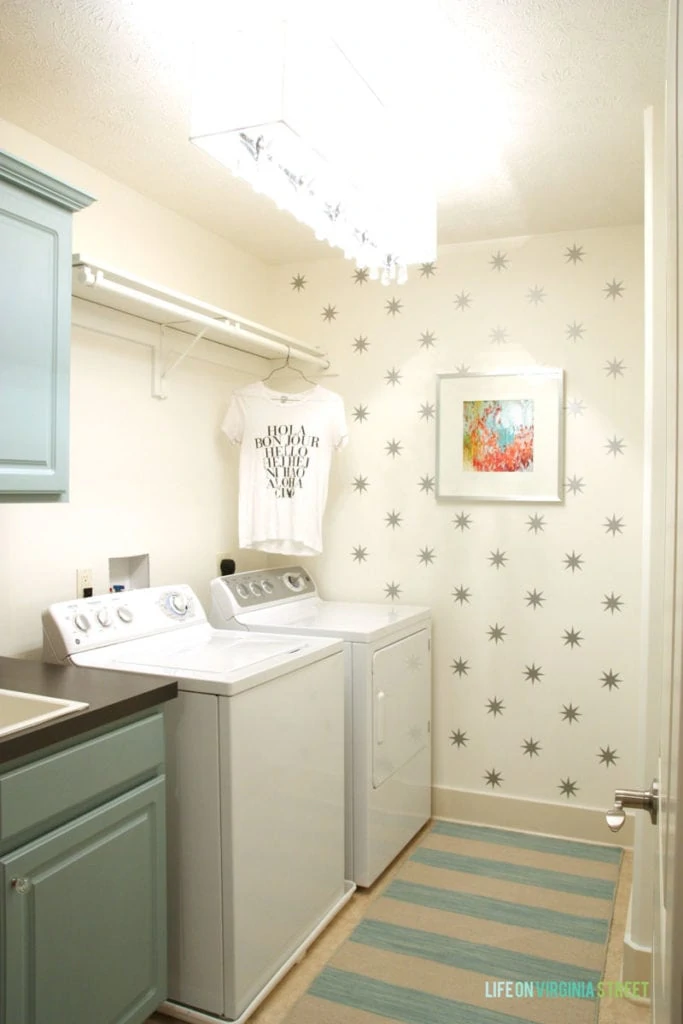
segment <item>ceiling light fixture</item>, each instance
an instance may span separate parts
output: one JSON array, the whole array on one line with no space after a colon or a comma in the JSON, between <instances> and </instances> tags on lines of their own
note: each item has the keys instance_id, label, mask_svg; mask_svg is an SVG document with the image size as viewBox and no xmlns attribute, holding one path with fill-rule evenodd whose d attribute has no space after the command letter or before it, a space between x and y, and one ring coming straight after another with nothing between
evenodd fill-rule
<instances>
[{"instance_id":1,"label":"ceiling light fixture","mask_svg":"<svg viewBox=\"0 0 683 1024\"><path fill-rule=\"evenodd\" d=\"M195 72L190 140L315 232L315 237L343 250L344 255L385 283L406 281L408 265L436 260L436 202L424 168L419 166L382 103L333 38L298 20L272 20L265 24L218 27L203 41Z\"/></svg>"}]
</instances>

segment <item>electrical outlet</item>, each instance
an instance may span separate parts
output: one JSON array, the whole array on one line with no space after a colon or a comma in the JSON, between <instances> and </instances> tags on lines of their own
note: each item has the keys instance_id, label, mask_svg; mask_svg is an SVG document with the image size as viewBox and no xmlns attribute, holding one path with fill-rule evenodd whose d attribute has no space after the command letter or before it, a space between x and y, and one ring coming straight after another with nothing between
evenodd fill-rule
<instances>
[{"instance_id":1,"label":"electrical outlet","mask_svg":"<svg viewBox=\"0 0 683 1024\"><path fill-rule=\"evenodd\" d=\"M222 576L221 562L225 560L233 560L233 567L234 565L233 555L230 553L221 553L217 555L217 562L218 574Z\"/></svg>"},{"instance_id":2,"label":"electrical outlet","mask_svg":"<svg viewBox=\"0 0 683 1024\"><path fill-rule=\"evenodd\" d=\"M80 598L88 596L92 596L93 582L93 573L92 569L77 569L77 597ZM89 594L85 592L89 590Z\"/></svg>"}]
</instances>

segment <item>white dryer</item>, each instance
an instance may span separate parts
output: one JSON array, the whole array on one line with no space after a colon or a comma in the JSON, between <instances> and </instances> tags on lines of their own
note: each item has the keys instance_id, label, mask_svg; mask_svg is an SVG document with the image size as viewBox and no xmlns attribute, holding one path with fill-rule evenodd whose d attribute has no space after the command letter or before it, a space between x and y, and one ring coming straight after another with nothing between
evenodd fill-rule
<instances>
[{"instance_id":1,"label":"white dryer","mask_svg":"<svg viewBox=\"0 0 683 1024\"><path fill-rule=\"evenodd\" d=\"M179 697L167 706L168 746L169 1002L162 1004L165 1012L186 1021L244 1021L348 899L354 889L344 881L344 673L342 643L313 637L229 634L211 629L199 601L189 587L183 585L131 591L52 605L43 615L45 660L82 666L167 676L178 681Z\"/></svg>"},{"instance_id":2,"label":"white dryer","mask_svg":"<svg viewBox=\"0 0 683 1024\"><path fill-rule=\"evenodd\" d=\"M360 886L369 887L431 816L431 614L428 608L321 600L311 575L298 565L219 577L211 582L211 624L217 627L340 639L344 642L346 689L345 714L346 744L346 877Z\"/></svg>"}]
</instances>

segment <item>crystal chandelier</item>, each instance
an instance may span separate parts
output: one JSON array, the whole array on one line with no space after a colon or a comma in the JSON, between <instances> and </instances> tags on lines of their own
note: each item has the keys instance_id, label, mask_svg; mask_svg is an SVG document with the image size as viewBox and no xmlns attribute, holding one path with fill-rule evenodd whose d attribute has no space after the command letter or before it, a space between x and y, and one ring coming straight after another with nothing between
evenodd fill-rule
<instances>
[{"instance_id":1,"label":"crystal chandelier","mask_svg":"<svg viewBox=\"0 0 683 1024\"><path fill-rule=\"evenodd\" d=\"M230 46L226 49L226 35L218 30L203 44L195 76L190 140L312 230L317 238L338 248L360 268L368 268L370 278L401 283L406 280L408 264L434 261L436 257L436 204L423 169L419 168L379 99L331 38L317 33L301 22L277 21L266 25L229 27Z\"/></svg>"}]
</instances>

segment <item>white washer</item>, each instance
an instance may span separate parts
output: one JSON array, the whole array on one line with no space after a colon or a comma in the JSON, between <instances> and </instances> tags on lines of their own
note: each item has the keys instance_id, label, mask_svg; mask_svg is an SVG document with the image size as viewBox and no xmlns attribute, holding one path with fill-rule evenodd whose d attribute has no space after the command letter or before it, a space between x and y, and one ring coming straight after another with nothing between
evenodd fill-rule
<instances>
[{"instance_id":1,"label":"white washer","mask_svg":"<svg viewBox=\"0 0 683 1024\"><path fill-rule=\"evenodd\" d=\"M43 615L45 660L82 666L171 677L178 681L179 697L167 706L168 745L169 999L163 1010L186 1021L245 1020L354 891L344 880L344 675L342 643L311 637L240 636L212 629L192 589L182 585L140 590L54 604Z\"/></svg>"},{"instance_id":2,"label":"white washer","mask_svg":"<svg viewBox=\"0 0 683 1024\"><path fill-rule=\"evenodd\" d=\"M346 877L360 886L370 886L431 816L431 614L428 608L328 601L322 600L309 573L298 565L219 577L211 582L211 624L218 627L275 633L338 638L344 641L346 684Z\"/></svg>"}]
</instances>

